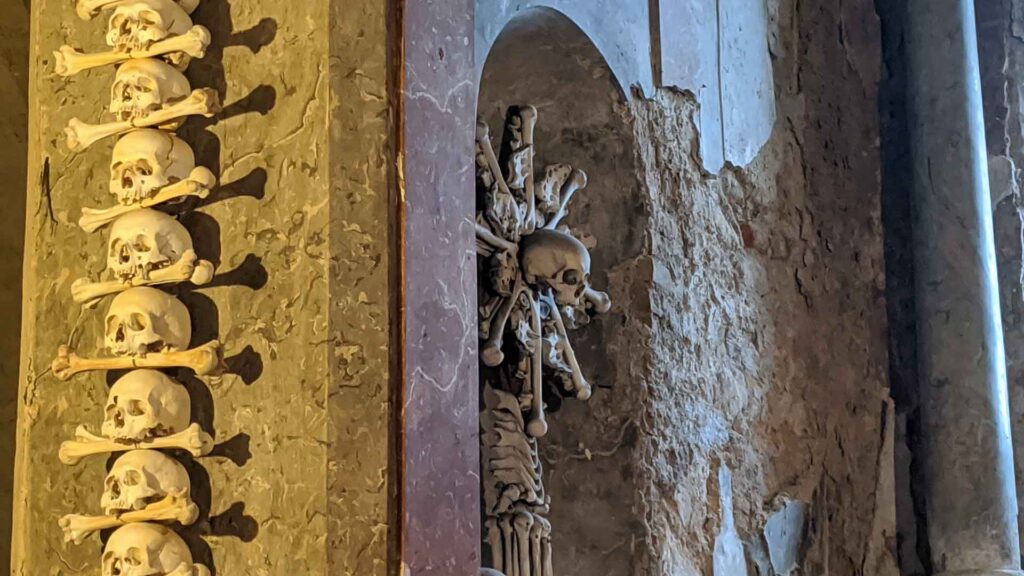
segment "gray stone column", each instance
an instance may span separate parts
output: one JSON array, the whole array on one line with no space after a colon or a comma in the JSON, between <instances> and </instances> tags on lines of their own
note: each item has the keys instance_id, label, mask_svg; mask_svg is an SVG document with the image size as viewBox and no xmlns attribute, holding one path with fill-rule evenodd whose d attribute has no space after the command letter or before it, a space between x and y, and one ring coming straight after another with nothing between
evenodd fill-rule
<instances>
[{"instance_id":1,"label":"gray stone column","mask_svg":"<svg viewBox=\"0 0 1024 576\"><path fill-rule=\"evenodd\" d=\"M997 286L974 10L972 0L910 0L907 27L909 68L908 89L913 166L915 274L921 386L925 425L927 521L934 574L978 575L1021 574L1016 503L1009 425L1004 355Z\"/></svg>"}]
</instances>

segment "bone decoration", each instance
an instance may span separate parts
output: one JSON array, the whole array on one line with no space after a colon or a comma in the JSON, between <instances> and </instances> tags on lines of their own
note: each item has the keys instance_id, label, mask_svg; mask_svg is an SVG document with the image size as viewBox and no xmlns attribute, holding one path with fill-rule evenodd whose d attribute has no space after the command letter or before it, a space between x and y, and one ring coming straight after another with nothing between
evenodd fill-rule
<instances>
[{"instance_id":1,"label":"bone decoration","mask_svg":"<svg viewBox=\"0 0 1024 576\"><path fill-rule=\"evenodd\" d=\"M80 279L72 284L73 301L91 306L104 296L123 292L133 287L152 286L190 282L195 285L205 285L213 279L214 264L197 258L190 235L181 223L167 214L150 209L129 212L116 220L110 232L107 257L107 270L112 280L95 283Z\"/></svg>"},{"instance_id":2,"label":"bone decoration","mask_svg":"<svg viewBox=\"0 0 1024 576\"><path fill-rule=\"evenodd\" d=\"M91 20L101 14L101 12L114 9L118 6L130 1L131 0L78 0L76 7L76 11L80 18L84 20ZM177 3L187 14L192 14L199 5L201 0L178 0Z\"/></svg>"},{"instance_id":3,"label":"bone decoration","mask_svg":"<svg viewBox=\"0 0 1024 576\"><path fill-rule=\"evenodd\" d=\"M118 459L106 477L101 503L105 516L66 515L60 519L59 524L64 532L65 541L80 544L92 533L137 522L176 522L182 525L190 525L198 519L199 507L192 501L189 475L182 465L171 457L155 450L135 450L126 453Z\"/></svg>"},{"instance_id":4,"label":"bone decoration","mask_svg":"<svg viewBox=\"0 0 1024 576\"><path fill-rule=\"evenodd\" d=\"M218 93L211 89L192 90L188 81L182 73L162 60L148 58L128 61L118 68L111 92L109 111L116 118L116 122L94 125L87 124L76 118L72 119L65 130L68 148L73 151L81 151L102 139L125 133L138 128L177 129L188 116L197 115L211 117L220 111L221 107Z\"/></svg>"},{"instance_id":5,"label":"bone decoration","mask_svg":"<svg viewBox=\"0 0 1024 576\"><path fill-rule=\"evenodd\" d=\"M191 422L191 399L185 387L165 374L156 370L141 369L131 371L117 380L110 390L104 412L105 416L102 428L103 435L124 443L139 442L172 435L185 431Z\"/></svg>"},{"instance_id":6,"label":"bone decoration","mask_svg":"<svg viewBox=\"0 0 1024 576\"><path fill-rule=\"evenodd\" d=\"M193 58L202 58L211 41L210 32L205 27L193 24L189 14L178 4L172 0L133 0L116 4L108 22L107 44L112 48L111 52L88 54L66 45L55 52L55 70L58 75L67 77L89 69L116 64L132 59L161 57L180 70L184 70Z\"/></svg>"},{"instance_id":7,"label":"bone decoration","mask_svg":"<svg viewBox=\"0 0 1024 576\"><path fill-rule=\"evenodd\" d=\"M186 451L196 458L209 454L214 445L212 437L201 429L199 425L193 423L183 431L169 436L157 437L137 442L124 442L111 439L91 433L85 426L79 426L75 432L75 440L66 441L61 444L59 455L61 462L68 465L74 465L89 456L117 453L140 449L155 450L167 450L174 449Z\"/></svg>"},{"instance_id":8,"label":"bone decoration","mask_svg":"<svg viewBox=\"0 0 1024 576\"><path fill-rule=\"evenodd\" d=\"M501 158L493 151L489 127L481 121L477 128L476 164L479 202L476 221L478 264L483 272L479 295L482 378L485 407L481 419L485 522L492 569L516 576L552 576L551 526L546 517L551 506L544 489L537 441L548 433L545 393L587 400L593 389L583 374L569 338L569 331L586 325L593 316L610 310L610 297L591 286L591 258L589 250L565 223L572 199L588 185L584 172L563 164L548 165L539 175L534 168L537 109L522 105L508 110Z\"/></svg>"},{"instance_id":9,"label":"bone decoration","mask_svg":"<svg viewBox=\"0 0 1024 576\"><path fill-rule=\"evenodd\" d=\"M115 531L107 542L102 557L102 576L210 576L210 570L204 565L195 563L191 551L181 537L165 526L148 523L127 524Z\"/></svg>"},{"instance_id":10,"label":"bone decoration","mask_svg":"<svg viewBox=\"0 0 1024 576\"><path fill-rule=\"evenodd\" d=\"M188 349L191 336L191 320L187 308L176 298L158 289L150 287L133 287L117 295L112 301L106 317L105 345L114 358L83 358L67 345L60 347L51 368L57 379L66 380L85 371L143 368L167 368L182 367L189 368L201 376L221 374L224 368L222 345L216 340L193 349Z\"/></svg>"}]
</instances>

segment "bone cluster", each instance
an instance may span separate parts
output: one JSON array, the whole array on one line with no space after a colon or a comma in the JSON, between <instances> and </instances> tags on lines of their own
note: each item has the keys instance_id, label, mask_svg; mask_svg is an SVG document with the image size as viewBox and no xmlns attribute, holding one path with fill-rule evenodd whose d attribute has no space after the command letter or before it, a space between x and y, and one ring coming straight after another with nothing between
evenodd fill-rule
<instances>
[{"instance_id":1,"label":"bone cluster","mask_svg":"<svg viewBox=\"0 0 1024 576\"><path fill-rule=\"evenodd\" d=\"M592 316L610 310L610 297L591 287L591 258L589 249L565 222L572 199L589 184L585 172L564 164L549 165L539 174L534 167L536 151L534 137L539 112L529 105L509 109L500 157L494 150L488 125L478 123L476 154L478 205L476 224L478 262L483 274L479 292L481 353L485 408L480 420L486 536L491 558L490 568L511 576L553 576L550 522L546 518L551 504L544 487L537 442L547 434L545 393L587 400L592 393L570 341L569 332L588 323Z\"/></svg>"},{"instance_id":2,"label":"bone cluster","mask_svg":"<svg viewBox=\"0 0 1024 576\"><path fill-rule=\"evenodd\" d=\"M68 345L60 348L51 369L61 381L92 371L126 370L110 389L99 434L79 425L74 438L60 445L60 461L72 466L93 455L117 455L92 514L69 514L58 520L67 541L79 544L98 531L111 530L101 558L102 575L209 576L210 570L195 562L189 547L173 527L194 524L201 514L192 497L192 482L187 470L173 455L184 451L196 457L208 454L214 445L211 436L194 423L191 399L184 385L159 369L188 368L200 376L218 375L224 367L221 342L213 341L192 348L192 318L184 303L163 288L186 282L200 286L213 281L214 264L202 259L187 228L164 210L194 197L205 198L218 183L212 171L197 164L192 147L174 133L191 115L214 116L220 109L218 93L209 89L194 89L183 73L194 58L203 58L211 40L210 31L191 20L199 0L78 0L77 13L83 20L106 19L105 51L62 46L55 54L55 73L67 77L101 67L115 67L107 107L111 121L90 124L74 118L66 128L67 146L77 152L108 138L117 137L102 180L109 182L109 207L85 208L78 223L87 234L107 229L104 278L81 277L71 285L72 300L92 309L109 297L104 323L104 350L84 358Z\"/></svg>"}]
</instances>

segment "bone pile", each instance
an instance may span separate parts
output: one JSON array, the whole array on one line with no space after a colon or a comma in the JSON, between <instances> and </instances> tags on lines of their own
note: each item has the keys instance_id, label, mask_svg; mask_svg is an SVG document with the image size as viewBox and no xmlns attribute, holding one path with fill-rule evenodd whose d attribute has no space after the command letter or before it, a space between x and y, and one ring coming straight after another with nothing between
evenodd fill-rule
<instances>
[{"instance_id":1,"label":"bone pile","mask_svg":"<svg viewBox=\"0 0 1024 576\"><path fill-rule=\"evenodd\" d=\"M551 504L544 488L538 441L548 433L545 393L586 400L593 394L578 362L567 332L587 324L593 315L610 310L610 297L590 286L591 260L589 249L565 223L572 198L588 184L584 172L563 164L547 166L540 175L534 169L537 111L532 105L509 108L500 155L494 152L489 127L481 121L477 126L476 155L478 202L476 225L478 267L482 271L479 295L483 412L481 416L485 542L490 552L490 569L511 576L554 576L551 541L552 527L546 517Z\"/></svg>"},{"instance_id":2,"label":"bone pile","mask_svg":"<svg viewBox=\"0 0 1024 576\"><path fill-rule=\"evenodd\" d=\"M192 498L192 478L174 453L206 456L213 447L213 438L193 421L192 403L186 387L160 369L189 368L199 376L216 376L224 370L222 347L218 340L191 348L192 318L186 306L175 296L159 288L187 282L200 286L213 280L214 264L200 257L189 231L174 217L160 210L171 204L208 196L217 183L213 172L197 164L192 148L174 133L191 115L211 117L220 111L219 95L213 89L193 89L183 72L194 58L202 58L211 41L210 31L191 20L200 0L77 0L77 14L83 19L107 18L106 51L85 51L65 45L55 53L55 73L66 77L102 67L116 67L107 106L112 121L91 124L72 118L65 132L69 149L80 151L107 138L118 137L102 180L110 182L111 207L84 209L78 225L88 234L109 227L103 279L80 278L71 285L72 300L92 309L111 296L104 320L104 352L84 358L69 346L62 346L50 368L60 381L93 371L127 370L111 387L98 434L81 424L72 439L60 445L60 461L72 466L89 457L116 455L94 510L86 514L68 514L58 520L66 541L81 544L100 531L111 530L102 554L102 575L209 576L210 569L194 561L190 548L172 527L192 525L200 518L200 508Z\"/></svg>"}]
</instances>

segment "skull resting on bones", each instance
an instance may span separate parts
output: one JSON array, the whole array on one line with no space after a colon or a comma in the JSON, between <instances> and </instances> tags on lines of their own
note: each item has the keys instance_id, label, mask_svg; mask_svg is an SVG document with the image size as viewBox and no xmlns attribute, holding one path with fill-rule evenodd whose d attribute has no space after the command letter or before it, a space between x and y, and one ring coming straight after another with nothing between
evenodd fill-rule
<instances>
[{"instance_id":1,"label":"skull resting on bones","mask_svg":"<svg viewBox=\"0 0 1024 576\"><path fill-rule=\"evenodd\" d=\"M110 170L110 191L122 205L132 205L153 197L157 191L171 184L187 179L196 165L195 156L191 147L172 133L154 129L144 129L131 132L120 138L114 146Z\"/></svg>"},{"instance_id":2,"label":"skull resting on bones","mask_svg":"<svg viewBox=\"0 0 1024 576\"><path fill-rule=\"evenodd\" d=\"M135 121L184 99L191 94L191 85L184 75L169 64L161 60L153 59L130 60L119 67L116 73L111 93L110 112L120 121Z\"/></svg>"},{"instance_id":3,"label":"skull resting on bones","mask_svg":"<svg viewBox=\"0 0 1024 576\"><path fill-rule=\"evenodd\" d=\"M101 504L105 514L115 516L128 512L141 510L172 495L188 498L190 493L190 478L184 467L176 460L160 452L153 450L135 450L126 453L117 460L105 480Z\"/></svg>"},{"instance_id":4,"label":"skull resting on bones","mask_svg":"<svg viewBox=\"0 0 1024 576\"><path fill-rule=\"evenodd\" d=\"M108 21L107 43L117 52L128 52L147 49L153 44L169 37L184 34L192 27L192 21L187 12L177 3L172 0L136 0L120 4L115 8Z\"/></svg>"},{"instance_id":5,"label":"skull resting on bones","mask_svg":"<svg viewBox=\"0 0 1024 576\"><path fill-rule=\"evenodd\" d=\"M122 376L111 388L105 408L105 417L102 427L102 434L108 438L119 441L135 442L172 435L186 430L191 423L191 406L190 397L185 387L158 370L139 369Z\"/></svg>"},{"instance_id":6,"label":"skull resting on bones","mask_svg":"<svg viewBox=\"0 0 1024 576\"><path fill-rule=\"evenodd\" d=\"M521 265L526 281L530 286L540 290L551 289L556 303L562 306L579 306L590 281L591 259L588 249L572 235L556 230L540 229L522 238L520 250Z\"/></svg>"},{"instance_id":7,"label":"skull resting on bones","mask_svg":"<svg viewBox=\"0 0 1024 576\"><path fill-rule=\"evenodd\" d=\"M191 336L191 320L187 308L176 298L158 289L149 287L133 287L117 295L112 301L106 317L105 344L109 351L116 356L144 356L149 353L180 351L187 349Z\"/></svg>"},{"instance_id":8,"label":"skull resting on bones","mask_svg":"<svg viewBox=\"0 0 1024 576\"><path fill-rule=\"evenodd\" d=\"M108 245L107 264L108 270L118 279L126 282L135 279L148 279L151 272L177 263L185 252L193 249L193 243L190 235L183 225L174 218L162 212L149 209L145 209L127 213L116 220L112 226Z\"/></svg>"},{"instance_id":9,"label":"skull resting on bones","mask_svg":"<svg viewBox=\"0 0 1024 576\"><path fill-rule=\"evenodd\" d=\"M145 523L127 524L115 531L106 544L102 558L102 576L165 576L183 568L189 571L184 574L208 574L206 570L195 564L190 550L182 538L170 529L161 525Z\"/></svg>"}]
</instances>

